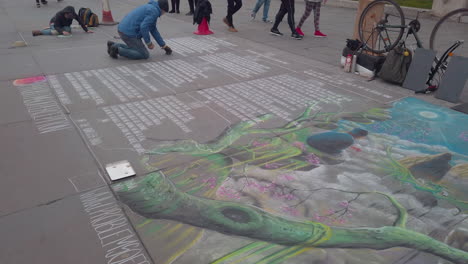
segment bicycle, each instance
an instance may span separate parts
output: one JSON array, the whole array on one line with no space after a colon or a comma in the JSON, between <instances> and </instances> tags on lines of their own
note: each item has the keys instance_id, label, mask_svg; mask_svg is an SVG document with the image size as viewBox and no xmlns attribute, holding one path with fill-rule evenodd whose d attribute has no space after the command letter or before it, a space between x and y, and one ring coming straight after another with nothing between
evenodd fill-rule
<instances>
[{"instance_id":1,"label":"bicycle","mask_svg":"<svg viewBox=\"0 0 468 264\"><path fill-rule=\"evenodd\" d=\"M375 0L368 5L363 11L360 17L358 27L359 37L363 45L363 49L378 54L382 54L390 51L398 45L404 45L410 34L414 36L418 48L423 48L422 42L417 34L421 28L421 24L418 19L420 12L418 12L417 17L406 25L406 20L400 6L393 0ZM445 25L454 23L455 18L460 22L460 32L461 36L468 37L468 24L465 25L461 23L468 23L468 8L463 8L452 11L440 19L432 31L430 39L430 48L438 52L443 52L441 58L435 57L434 64L431 68L427 82L428 88L424 92L436 90L440 81L441 76L445 73L450 58L456 50L463 46L465 40L459 39L447 45L447 39L439 36L444 33ZM468 56L468 50L463 50L462 55ZM440 78L434 83L436 75ZM449 31L453 33L453 28ZM406 36L404 37L406 31Z\"/></svg>"}]
</instances>

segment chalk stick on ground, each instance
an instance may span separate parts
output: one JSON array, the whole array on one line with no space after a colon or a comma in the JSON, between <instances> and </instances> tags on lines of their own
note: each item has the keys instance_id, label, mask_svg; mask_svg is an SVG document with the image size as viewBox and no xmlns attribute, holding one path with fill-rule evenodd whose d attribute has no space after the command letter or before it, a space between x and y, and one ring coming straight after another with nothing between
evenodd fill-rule
<instances>
[{"instance_id":1,"label":"chalk stick on ground","mask_svg":"<svg viewBox=\"0 0 468 264\"><path fill-rule=\"evenodd\" d=\"M24 41L15 41L12 45L12 47L16 47L15 48L19 47L23 47L27 46L27 43Z\"/></svg>"}]
</instances>

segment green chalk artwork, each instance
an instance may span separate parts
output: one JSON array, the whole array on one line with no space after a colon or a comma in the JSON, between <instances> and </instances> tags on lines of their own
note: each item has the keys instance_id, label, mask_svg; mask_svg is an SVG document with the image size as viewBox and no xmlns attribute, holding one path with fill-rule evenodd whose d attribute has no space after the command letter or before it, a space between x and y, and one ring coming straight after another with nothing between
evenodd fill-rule
<instances>
[{"instance_id":1,"label":"green chalk artwork","mask_svg":"<svg viewBox=\"0 0 468 264\"><path fill-rule=\"evenodd\" d=\"M465 232L468 206L468 116L415 99L409 98L396 102L390 108L373 108L363 112L315 112L313 104L294 120L278 127L258 126L273 119L269 114L236 124L211 141L202 143L191 140L176 140L159 145L149 151L142 161L153 173L114 184L113 188L121 201L135 213L131 218L138 223L136 227L157 263L249 263L394 263L404 258L413 259L424 253L424 263L468 263L468 252L463 247L468 240L468 232ZM190 160L178 166L164 166L168 162L183 158ZM436 234L430 230L444 230Z\"/></svg>"}]
</instances>

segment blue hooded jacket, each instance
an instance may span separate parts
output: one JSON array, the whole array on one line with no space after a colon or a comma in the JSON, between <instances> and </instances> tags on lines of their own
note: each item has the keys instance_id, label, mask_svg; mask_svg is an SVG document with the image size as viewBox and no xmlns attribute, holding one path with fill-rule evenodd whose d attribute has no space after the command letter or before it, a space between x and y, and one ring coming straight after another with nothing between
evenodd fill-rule
<instances>
[{"instance_id":1,"label":"blue hooded jacket","mask_svg":"<svg viewBox=\"0 0 468 264\"><path fill-rule=\"evenodd\" d=\"M163 39L159 33L156 27L157 20L162 14L161 10L157 1L150 0L148 4L143 5L133 10L123 18L121 22L119 23L118 30L129 37L136 38L142 38L146 44L150 44L151 42L149 32L159 45L162 48L165 44Z\"/></svg>"}]
</instances>

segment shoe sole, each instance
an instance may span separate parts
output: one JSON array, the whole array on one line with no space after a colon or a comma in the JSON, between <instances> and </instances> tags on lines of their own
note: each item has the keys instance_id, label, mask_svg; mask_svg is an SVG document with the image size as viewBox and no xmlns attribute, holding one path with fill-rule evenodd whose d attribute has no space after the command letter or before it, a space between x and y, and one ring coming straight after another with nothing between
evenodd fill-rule
<instances>
[{"instance_id":1,"label":"shoe sole","mask_svg":"<svg viewBox=\"0 0 468 264\"><path fill-rule=\"evenodd\" d=\"M316 36L314 35L315 38L326 38L326 36Z\"/></svg>"},{"instance_id":2,"label":"shoe sole","mask_svg":"<svg viewBox=\"0 0 468 264\"><path fill-rule=\"evenodd\" d=\"M110 55L111 48L115 43L110 44L112 45L107 44L107 53Z\"/></svg>"},{"instance_id":3,"label":"shoe sole","mask_svg":"<svg viewBox=\"0 0 468 264\"><path fill-rule=\"evenodd\" d=\"M302 40L304 38L300 37L302 38L292 37L291 35L291 38L298 40Z\"/></svg>"},{"instance_id":4,"label":"shoe sole","mask_svg":"<svg viewBox=\"0 0 468 264\"><path fill-rule=\"evenodd\" d=\"M273 33L275 32L270 32L271 35L279 36L283 36L283 34Z\"/></svg>"}]
</instances>

